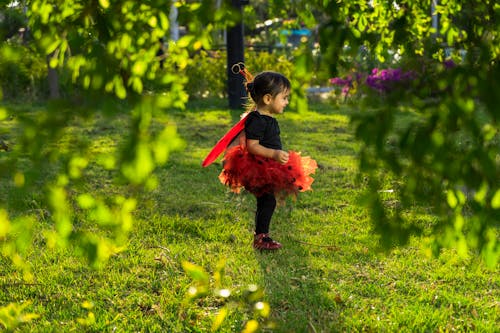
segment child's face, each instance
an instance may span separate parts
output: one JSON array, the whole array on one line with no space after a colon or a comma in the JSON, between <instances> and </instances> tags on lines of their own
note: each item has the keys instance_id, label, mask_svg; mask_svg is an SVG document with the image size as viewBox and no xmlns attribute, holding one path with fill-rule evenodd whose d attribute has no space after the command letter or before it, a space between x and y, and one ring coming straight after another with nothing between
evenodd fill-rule
<instances>
[{"instance_id":1,"label":"child's face","mask_svg":"<svg viewBox=\"0 0 500 333\"><path fill-rule=\"evenodd\" d=\"M271 102L269 106L270 108L271 113L274 113L279 114L283 113L285 107L288 105L289 101L290 91L286 90L279 93L273 98L272 97Z\"/></svg>"}]
</instances>

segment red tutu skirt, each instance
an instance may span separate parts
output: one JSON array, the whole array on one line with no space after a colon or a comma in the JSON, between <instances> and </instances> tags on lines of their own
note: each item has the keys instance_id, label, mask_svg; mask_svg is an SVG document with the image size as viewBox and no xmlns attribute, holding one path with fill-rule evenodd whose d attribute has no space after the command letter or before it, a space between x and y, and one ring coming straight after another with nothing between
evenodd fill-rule
<instances>
[{"instance_id":1,"label":"red tutu skirt","mask_svg":"<svg viewBox=\"0 0 500 333\"><path fill-rule=\"evenodd\" d=\"M289 159L286 164L282 164L272 159L263 157L249 153L246 149L238 145L227 150L223 162L223 169L219 176L220 181L224 184L230 187L233 192L238 193L243 188L257 196L267 193L272 193L281 198L311 189L311 185L314 180L310 175L314 173L317 168L317 164L315 160L309 157L302 157L299 152L289 151Z\"/></svg>"}]
</instances>

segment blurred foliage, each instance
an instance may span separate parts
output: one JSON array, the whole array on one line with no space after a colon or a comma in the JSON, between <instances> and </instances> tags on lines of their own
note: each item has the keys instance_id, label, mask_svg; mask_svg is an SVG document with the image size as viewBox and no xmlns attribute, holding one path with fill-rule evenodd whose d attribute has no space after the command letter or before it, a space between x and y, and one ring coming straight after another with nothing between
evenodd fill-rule
<instances>
[{"instance_id":1,"label":"blurred foliage","mask_svg":"<svg viewBox=\"0 0 500 333\"><path fill-rule=\"evenodd\" d=\"M19 30L25 27L25 16L20 8L12 7L7 7L2 12L2 18L0 21L0 42L8 39L15 38L19 34ZM3 6L0 2L0 8Z\"/></svg>"},{"instance_id":2,"label":"blurred foliage","mask_svg":"<svg viewBox=\"0 0 500 333\"><path fill-rule=\"evenodd\" d=\"M5 306L0 307L0 328L2 328L9 332L13 332L17 328L23 324L31 321L39 317L37 314L30 313L26 313L25 310L27 308L31 305L31 302L27 302L22 304L11 303Z\"/></svg>"},{"instance_id":3,"label":"blurred foliage","mask_svg":"<svg viewBox=\"0 0 500 333\"><path fill-rule=\"evenodd\" d=\"M194 60L189 56L203 48L209 48L211 30L226 20L230 12L223 6L218 10L208 3L177 3L180 21L190 18L189 33L176 42L166 40L171 67L161 70L157 54L161 38L168 37L170 2L154 1L139 3L135 1L35 1L28 2L27 14L30 39L22 41L4 41L0 47L2 80L9 80L9 84L2 88L2 97L19 100L24 88L30 86L47 71L47 65L56 71L61 86L71 88L63 90L62 99L53 100L34 110L23 107L1 107L0 120L7 130L14 121L21 132L3 132L1 139L6 148L0 151L0 165L3 187L9 194L0 205L0 250L2 255L10 259L13 265L24 272L24 280L34 279L25 257L36 236L31 226L38 220L42 224L44 244L50 247L72 245L88 259L90 265L97 267L126 246L136 207L136 197L141 191L153 188L158 184L154 174L157 167L166 163L170 153L183 147L183 142L178 136L174 125L166 121L162 124L153 123L153 118L171 108L183 108L188 96L183 89L188 81L179 74ZM124 125L121 135L126 137L125 144L118 146L111 144L99 154L90 153L93 143L87 141L84 133L76 134L79 123L105 121L114 121L116 114L122 116L128 114L129 123ZM109 172L112 182L119 186L128 186L129 190L111 197L100 197L98 192L89 190L87 186L96 167ZM154 95L143 88L154 85L158 89ZM10 3L1 2L2 14Z\"/></svg>"},{"instance_id":4,"label":"blurred foliage","mask_svg":"<svg viewBox=\"0 0 500 333\"><path fill-rule=\"evenodd\" d=\"M47 71L46 61L29 45L22 44L20 39L13 38L6 42L0 50L0 87L3 93L3 98L7 100L26 101L30 101L37 100L46 95L48 90L46 81Z\"/></svg>"},{"instance_id":5,"label":"blurred foliage","mask_svg":"<svg viewBox=\"0 0 500 333\"><path fill-rule=\"evenodd\" d=\"M319 24L320 45L324 59L329 66L332 77L337 76L340 70L349 71L367 66L359 63L362 54L381 68L396 67L416 72L419 76L407 90L396 89L388 93L376 93L366 90L362 95L364 108L352 117L357 136L363 144L360 157L361 170L369 180L370 190L365 199L371 210L374 227L381 235L384 246L406 243L410 235L426 233L432 241L435 254L444 246L456 247L463 256L476 249L491 267L496 267L500 253L498 228L500 211L497 203L500 175L498 107L499 101L500 47L500 5L494 1L441 1L434 10L439 25L432 25L432 9L428 1L369 2L363 1L313 1L308 2L293 2L298 14L312 24ZM430 228L404 218L408 209L419 209L436 214L441 220ZM393 180L395 192L398 196L398 205L390 205L384 199L381 186L388 180ZM400 128L398 121L402 117L413 119L406 128ZM312 15L319 12L324 13L318 16ZM447 66L452 61L456 66Z\"/></svg>"},{"instance_id":6,"label":"blurred foliage","mask_svg":"<svg viewBox=\"0 0 500 333\"><path fill-rule=\"evenodd\" d=\"M224 288L224 274L225 260L220 260L212 275L208 274L203 267L197 265L187 261L182 262L182 266L187 275L193 280L187 292L185 300L189 303L196 299L200 305L203 299L210 299L218 304L218 309L217 313L214 317L211 331L215 332L222 328L227 317L229 317L232 311L240 311L247 314L248 318L241 332L248 333L257 332L263 329L268 329L273 328L273 324L268 318L270 314L270 307L268 303L263 301L264 295L264 291L255 285L250 285L246 287L235 290Z\"/></svg>"}]
</instances>

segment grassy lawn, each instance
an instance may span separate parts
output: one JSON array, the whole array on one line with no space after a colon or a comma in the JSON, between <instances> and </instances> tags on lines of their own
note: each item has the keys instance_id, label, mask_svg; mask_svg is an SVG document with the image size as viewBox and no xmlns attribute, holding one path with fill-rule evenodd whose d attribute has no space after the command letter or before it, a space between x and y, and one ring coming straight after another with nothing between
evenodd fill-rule
<instances>
[{"instance_id":1,"label":"grassy lawn","mask_svg":"<svg viewBox=\"0 0 500 333\"><path fill-rule=\"evenodd\" d=\"M271 312L263 331L288 332L384 331L429 332L472 331L491 332L498 330L500 307L500 281L498 270L487 270L472 253L468 259L461 259L450 249L439 258L427 258L421 239L412 239L409 246L384 253L377 247L379 237L372 232L367 213L358 202L364 186L357 174L357 145L349 127L349 108L315 104L308 113L285 112L279 119L284 146L315 158L319 165L312 192L302 193L295 202L290 200L275 213L271 227L272 236L283 244L283 250L271 253L259 253L251 248L255 199L249 194L234 195L219 183L220 160L207 168L201 168L201 162L212 146L239 116L216 104L193 104L185 111L174 111L160 121L173 121L186 144L185 149L171 155L167 164L156 172L159 186L152 191L138 193L138 206L135 212L136 220L126 250L116 255L102 269L92 269L70 247L47 249L42 231L52 222L42 214L35 224L35 247L27 253L35 279L33 283L25 283L4 257L0 256L0 306L30 302L24 312L39 314L37 318L19 327L19 331L46 332L82 331L111 332L209 332L214 318L224 303L220 298L210 296L186 302L186 294L192 281L180 265L185 260L200 266L212 275L221 260L225 260L222 284L236 294L255 284L264 290L263 300L269 303ZM89 142L95 142L95 150L109 149L120 143L123 123L119 121L104 125L104 121L86 124L74 130L87 132ZM94 172L80 188L105 194L120 193L128 196L128 188L114 184L103 170ZM220 332L239 332L254 313L242 305L232 309L220 328ZM0 202L11 200L9 180L2 177ZM7 136L16 130L13 121L0 123L0 134ZM33 209L36 203L28 203L15 209ZM82 216L80 228L90 228ZM31 202L36 201L40 194L31 193Z\"/></svg>"}]
</instances>

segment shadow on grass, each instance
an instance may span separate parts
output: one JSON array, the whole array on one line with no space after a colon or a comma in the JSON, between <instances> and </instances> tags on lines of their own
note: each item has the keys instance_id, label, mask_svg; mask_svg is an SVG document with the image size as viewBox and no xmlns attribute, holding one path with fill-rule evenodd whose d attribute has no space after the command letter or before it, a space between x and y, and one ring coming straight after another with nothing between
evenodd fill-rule
<instances>
[{"instance_id":1,"label":"shadow on grass","mask_svg":"<svg viewBox=\"0 0 500 333\"><path fill-rule=\"evenodd\" d=\"M333 329L339 320L339 303L327 296L325 291L329 290L329 281L327 277L327 271L316 268L309 262L312 250L318 252L319 248L312 248L304 243L301 234L293 224L283 225L283 221L275 221L271 228L277 231L273 233L284 246L281 250L274 252L255 251L255 256L261 267L265 290L272 311L271 320L277 324L275 332L311 332L322 331L326 328ZM326 251L331 251L326 249L320 249Z\"/></svg>"}]
</instances>

